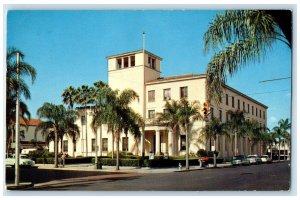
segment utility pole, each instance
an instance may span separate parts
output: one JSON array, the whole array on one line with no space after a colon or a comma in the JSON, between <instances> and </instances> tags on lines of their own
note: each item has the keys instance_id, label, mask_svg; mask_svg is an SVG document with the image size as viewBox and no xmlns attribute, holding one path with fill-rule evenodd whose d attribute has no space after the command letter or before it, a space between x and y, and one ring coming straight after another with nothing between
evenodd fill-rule
<instances>
[{"instance_id":1,"label":"utility pole","mask_svg":"<svg viewBox=\"0 0 300 200\"><path fill-rule=\"evenodd\" d=\"M142 35L143 49L144 51L145 49L145 34L147 33L143 32Z\"/></svg>"},{"instance_id":2,"label":"utility pole","mask_svg":"<svg viewBox=\"0 0 300 200\"><path fill-rule=\"evenodd\" d=\"M20 176L19 171L20 173L19 164L19 156L20 142L19 137L20 139L19 122L19 72L20 58L20 54L21 53L17 52L17 70L16 68L17 76L17 83L16 100L16 125L15 144L15 185L18 186L19 186L20 182Z\"/></svg>"}]
</instances>

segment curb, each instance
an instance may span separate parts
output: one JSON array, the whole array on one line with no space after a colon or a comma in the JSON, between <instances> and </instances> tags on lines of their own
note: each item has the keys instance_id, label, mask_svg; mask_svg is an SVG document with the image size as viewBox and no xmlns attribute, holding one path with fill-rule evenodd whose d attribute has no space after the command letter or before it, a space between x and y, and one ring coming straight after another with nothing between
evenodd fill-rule
<instances>
[{"instance_id":1,"label":"curb","mask_svg":"<svg viewBox=\"0 0 300 200\"><path fill-rule=\"evenodd\" d=\"M20 185L16 186L18 185L13 184L9 184L6 186L7 190L21 190L29 188L31 188L35 185L34 184L30 182L26 182L24 183L20 183Z\"/></svg>"}]
</instances>

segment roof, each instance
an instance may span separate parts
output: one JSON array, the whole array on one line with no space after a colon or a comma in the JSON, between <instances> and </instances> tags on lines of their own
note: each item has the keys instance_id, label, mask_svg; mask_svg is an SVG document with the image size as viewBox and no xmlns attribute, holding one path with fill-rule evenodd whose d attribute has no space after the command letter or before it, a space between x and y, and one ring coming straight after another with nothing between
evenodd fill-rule
<instances>
[{"instance_id":1,"label":"roof","mask_svg":"<svg viewBox=\"0 0 300 200\"><path fill-rule=\"evenodd\" d=\"M30 118L32 119L28 120L28 125L31 126L36 126L42 122L41 120L37 119ZM18 120L20 120L20 124L25 125L26 125L25 121L21 118Z\"/></svg>"},{"instance_id":2,"label":"roof","mask_svg":"<svg viewBox=\"0 0 300 200\"><path fill-rule=\"evenodd\" d=\"M158 83L168 81L183 80L188 79L201 78L205 78L206 76L206 74L187 74L185 75L172 76L166 77L160 77L154 80L149 81L145 84Z\"/></svg>"},{"instance_id":3,"label":"roof","mask_svg":"<svg viewBox=\"0 0 300 200\"><path fill-rule=\"evenodd\" d=\"M144 52L152 56L158 58L156 59L162 60L162 58L148 51L144 50L135 50L137 51L133 51L119 54L109 56L105 57L108 59L122 56L130 55Z\"/></svg>"}]
</instances>

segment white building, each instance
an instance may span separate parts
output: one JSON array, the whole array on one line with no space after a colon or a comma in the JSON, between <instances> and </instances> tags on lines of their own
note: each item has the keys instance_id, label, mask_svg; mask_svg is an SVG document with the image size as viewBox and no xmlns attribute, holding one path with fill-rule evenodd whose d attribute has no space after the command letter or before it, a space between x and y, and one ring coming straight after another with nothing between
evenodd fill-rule
<instances>
[{"instance_id":1,"label":"white building","mask_svg":"<svg viewBox=\"0 0 300 200\"><path fill-rule=\"evenodd\" d=\"M155 152L156 154L167 153L171 156L185 155L185 133L174 134L166 127L149 125L149 120L154 117L156 112L163 112L166 100L178 100L183 97L190 101L199 101L201 105L206 101L206 74L192 74L168 77L160 77L160 63L162 59L154 54L144 50L140 50L106 57L108 60L108 84L113 89L123 90L129 88L137 92L139 96L139 101L136 101L131 104L132 108L142 116L146 122L145 131L140 141L136 141L128 133L128 140L123 133L120 139L120 151L128 150L134 154L141 155L143 151L147 156L150 152ZM86 126L84 118L84 109L78 109L81 116L76 122L80 129L80 137L74 146L72 139L65 137L63 143L63 150L72 156L95 156L95 147L99 145L98 154L107 155L107 153L112 151L112 137L111 133L107 133L107 128L105 125L95 133L91 129L90 125L92 118L92 110L88 108L87 126L87 139L86 136ZM224 86L224 97L220 105L211 104L211 116L217 117L223 122L229 119L226 111L239 109L246 111L246 119L256 119L261 125L266 127L267 107L263 104L228 86ZM206 125L204 121L196 121L192 129L197 133L191 136L190 147L190 152L195 153L200 149L209 149L209 143L199 143L198 141L200 128ZM234 151L234 145L232 141L222 136L217 139L216 150L220 151L220 156L225 157L232 156ZM250 150L250 145L247 137L238 139L238 154L244 154L255 153L260 154L261 151L258 146ZM53 142L50 147L53 151ZM97 133L98 142L95 140L96 136Z\"/></svg>"}]
</instances>

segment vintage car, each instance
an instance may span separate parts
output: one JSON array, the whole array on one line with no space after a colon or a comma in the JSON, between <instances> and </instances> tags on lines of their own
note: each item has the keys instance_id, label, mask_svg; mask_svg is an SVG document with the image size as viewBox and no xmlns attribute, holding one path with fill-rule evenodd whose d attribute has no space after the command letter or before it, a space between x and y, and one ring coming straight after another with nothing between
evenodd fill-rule
<instances>
[{"instance_id":1,"label":"vintage car","mask_svg":"<svg viewBox=\"0 0 300 200\"><path fill-rule=\"evenodd\" d=\"M32 160L27 157L29 156L21 154L20 157L19 161L19 165L22 166L31 167L35 165L35 161ZM5 164L6 166L10 166L14 167L15 165L15 155L10 155L12 156L8 156L5 160Z\"/></svg>"}]
</instances>

